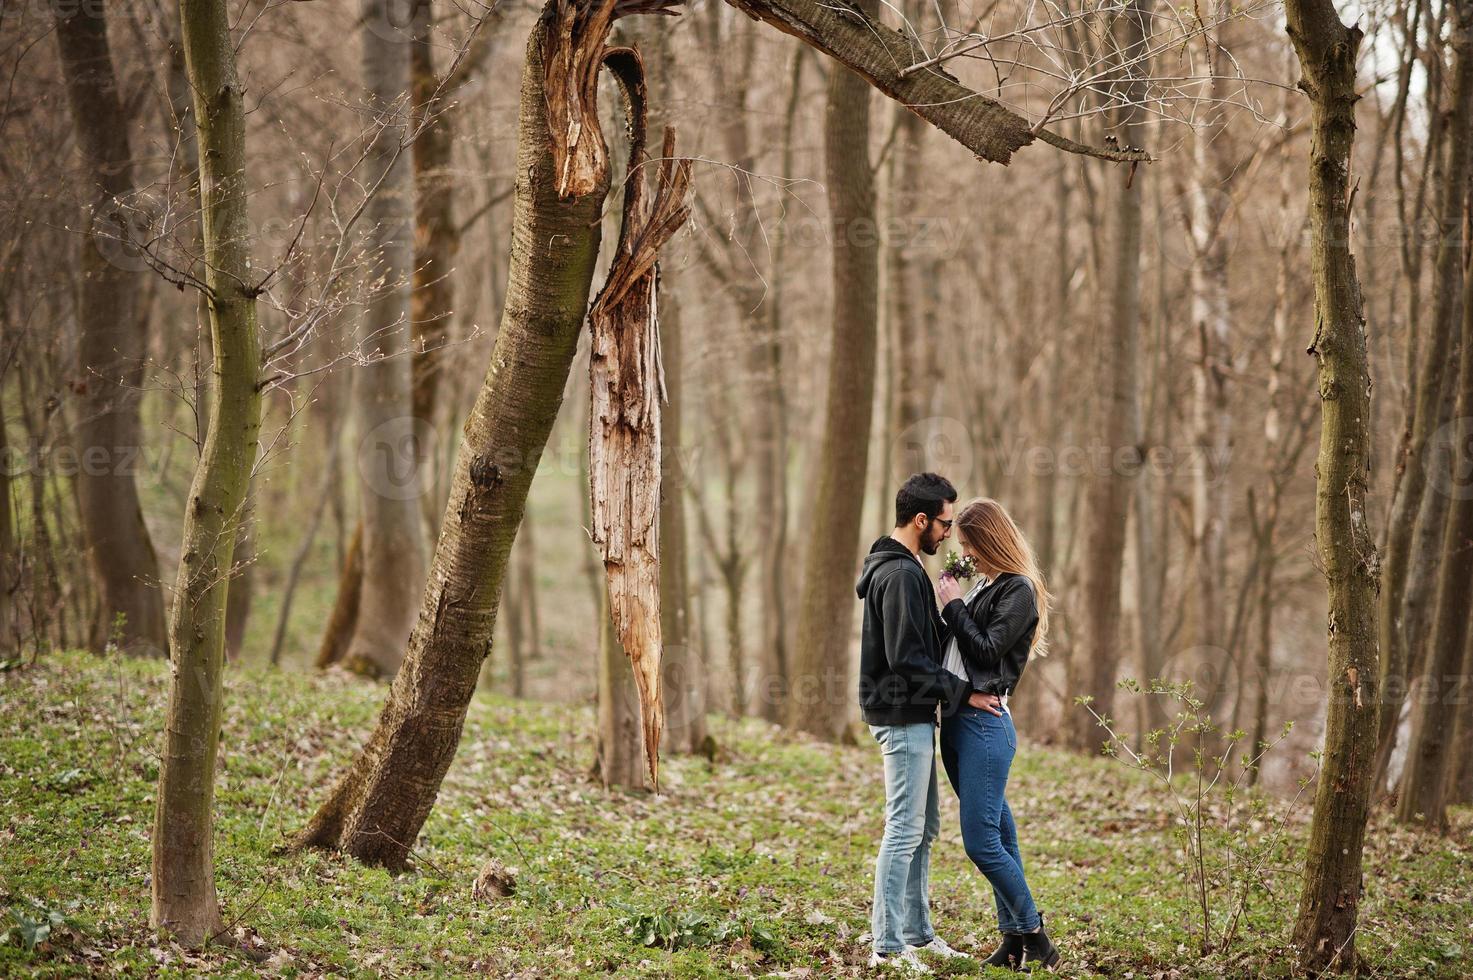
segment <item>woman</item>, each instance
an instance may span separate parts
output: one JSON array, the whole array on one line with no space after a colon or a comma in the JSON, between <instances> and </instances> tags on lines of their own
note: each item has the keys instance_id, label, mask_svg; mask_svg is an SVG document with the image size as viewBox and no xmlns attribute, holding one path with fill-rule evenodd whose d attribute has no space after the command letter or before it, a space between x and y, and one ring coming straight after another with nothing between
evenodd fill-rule
<instances>
[{"instance_id":1,"label":"woman","mask_svg":"<svg viewBox=\"0 0 1473 980\"><path fill-rule=\"evenodd\" d=\"M942 720L941 747L944 767L960 802L961 826L966 853L992 884L1003 942L986 963L1020 970L1036 963L1054 970L1061 958L1048 936L1025 879L1014 820L1005 797L1009 769L1016 750L1016 733L1007 701L1022 674L1031 652L1045 652L1050 597L1030 546L1000 503L981 497L964 506L954 521L963 554L973 560L982 578L964 597L954 577L942 575L937 590L948 631L943 666L970 682L974 690L996 696L992 708L976 708L965 704Z\"/></svg>"}]
</instances>

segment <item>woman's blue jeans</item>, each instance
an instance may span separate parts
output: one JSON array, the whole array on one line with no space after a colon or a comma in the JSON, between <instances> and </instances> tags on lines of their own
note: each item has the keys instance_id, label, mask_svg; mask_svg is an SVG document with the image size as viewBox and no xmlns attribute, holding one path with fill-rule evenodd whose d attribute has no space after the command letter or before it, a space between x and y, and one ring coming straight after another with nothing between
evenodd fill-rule
<instances>
[{"instance_id":1,"label":"woman's blue jeans","mask_svg":"<svg viewBox=\"0 0 1473 980\"><path fill-rule=\"evenodd\" d=\"M987 711L964 705L955 713L943 718L941 737L942 760L949 779L959 798L962 836L967 855L992 884L999 926L1004 933L1032 932L1041 922L1024 874L1014 820L1004 794L1018 738L1009 712L999 717Z\"/></svg>"},{"instance_id":2,"label":"woman's blue jeans","mask_svg":"<svg viewBox=\"0 0 1473 980\"><path fill-rule=\"evenodd\" d=\"M936 936L929 915L929 861L931 845L938 835L940 826L937 776L935 769L935 724L927 723L868 726L882 749L886 795L885 826L876 865L871 928L874 949L881 953L901 952L908 945L926 945Z\"/></svg>"}]
</instances>

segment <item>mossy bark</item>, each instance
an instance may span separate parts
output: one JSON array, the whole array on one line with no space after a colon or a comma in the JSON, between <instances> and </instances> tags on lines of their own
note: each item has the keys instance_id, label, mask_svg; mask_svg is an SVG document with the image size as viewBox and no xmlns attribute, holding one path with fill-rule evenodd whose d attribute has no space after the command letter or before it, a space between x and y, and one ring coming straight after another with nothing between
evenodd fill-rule
<instances>
[{"instance_id":1,"label":"mossy bark","mask_svg":"<svg viewBox=\"0 0 1473 980\"><path fill-rule=\"evenodd\" d=\"M1350 160L1355 133L1356 57L1363 35L1359 28L1342 25L1330 0L1286 0L1287 28L1303 70L1300 84L1311 102L1309 210L1316 324L1309 350L1317 358L1321 407L1321 442L1316 467L1316 545L1327 588L1329 693L1322 760L1293 940L1305 970L1354 969L1357 960L1354 939L1362 887L1362 854L1377 731L1378 665L1375 619L1378 559L1365 514L1370 456L1370 384L1361 294L1350 244Z\"/></svg>"},{"instance_id":2,"label":"mossy bark","mask_svg":"<svg viewBox=\"0 0 1473 980\"><path fill-rule=\"evenodd\" d=\"M202 945L223 929L213 877L212 804L221 712L226 609L233 554L259 440L261 350L255 303L257 275L251 266L243 91L237 75L227 10L223 0L181 0L182 39L197 117L205 276L213 351L213 402L206 436L188 498L169 640L173 667L153 833L151 925L188 947Z\"/></svg>"}]
</instances>

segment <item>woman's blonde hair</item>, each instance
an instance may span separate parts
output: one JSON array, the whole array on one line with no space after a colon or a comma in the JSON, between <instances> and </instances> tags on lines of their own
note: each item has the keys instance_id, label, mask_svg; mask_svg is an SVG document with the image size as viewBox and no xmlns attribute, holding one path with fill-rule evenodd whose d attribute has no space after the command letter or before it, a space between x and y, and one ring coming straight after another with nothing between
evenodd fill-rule
<instances>
[{"instance_id":1,"label":"woman's blonde hair","mask_svg":"<svg viewBox=\"0 0 1473 980\"><path fill-rule=\"evenodd\" d=\"M1022 575L1030 579L1036 599L1038 622L1032 639L1031 650L1041 656L1046 655L1051 597L1031 546L1019 528L1001 504L990 498L981 497L968 502L957 515L956 522L959 537L978 555L982 564L998 571Z\"/></svg>"}]
</instances>

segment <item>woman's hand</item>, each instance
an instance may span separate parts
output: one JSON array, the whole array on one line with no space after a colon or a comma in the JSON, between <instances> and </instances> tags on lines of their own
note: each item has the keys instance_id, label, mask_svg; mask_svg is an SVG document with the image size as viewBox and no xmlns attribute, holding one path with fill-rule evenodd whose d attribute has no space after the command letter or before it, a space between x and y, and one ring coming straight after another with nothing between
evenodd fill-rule
<instances>
[{"instance_id":1,"label":"woman's hand","mask_svg":"<svg viewBox=\"0 0 1473 980\"><path fill-rule=\"evenodd\" d=\"M962 598L962 592L959 583L953 576L944 573L938 578L937 591L938 597L943 607L954 599Z\"/></svg>"},{"instance_id":2,"label":"woman's hand","mask_svg":"<svg viewBox=\"0 0 1473 980\"><path fill-rule=\"evenodd\" d=\"M1001 698L996 694L973 691L968 698L968 705L974 708L984 710L997 716L1001 717Z\"/></svg>"}]
</instances>

